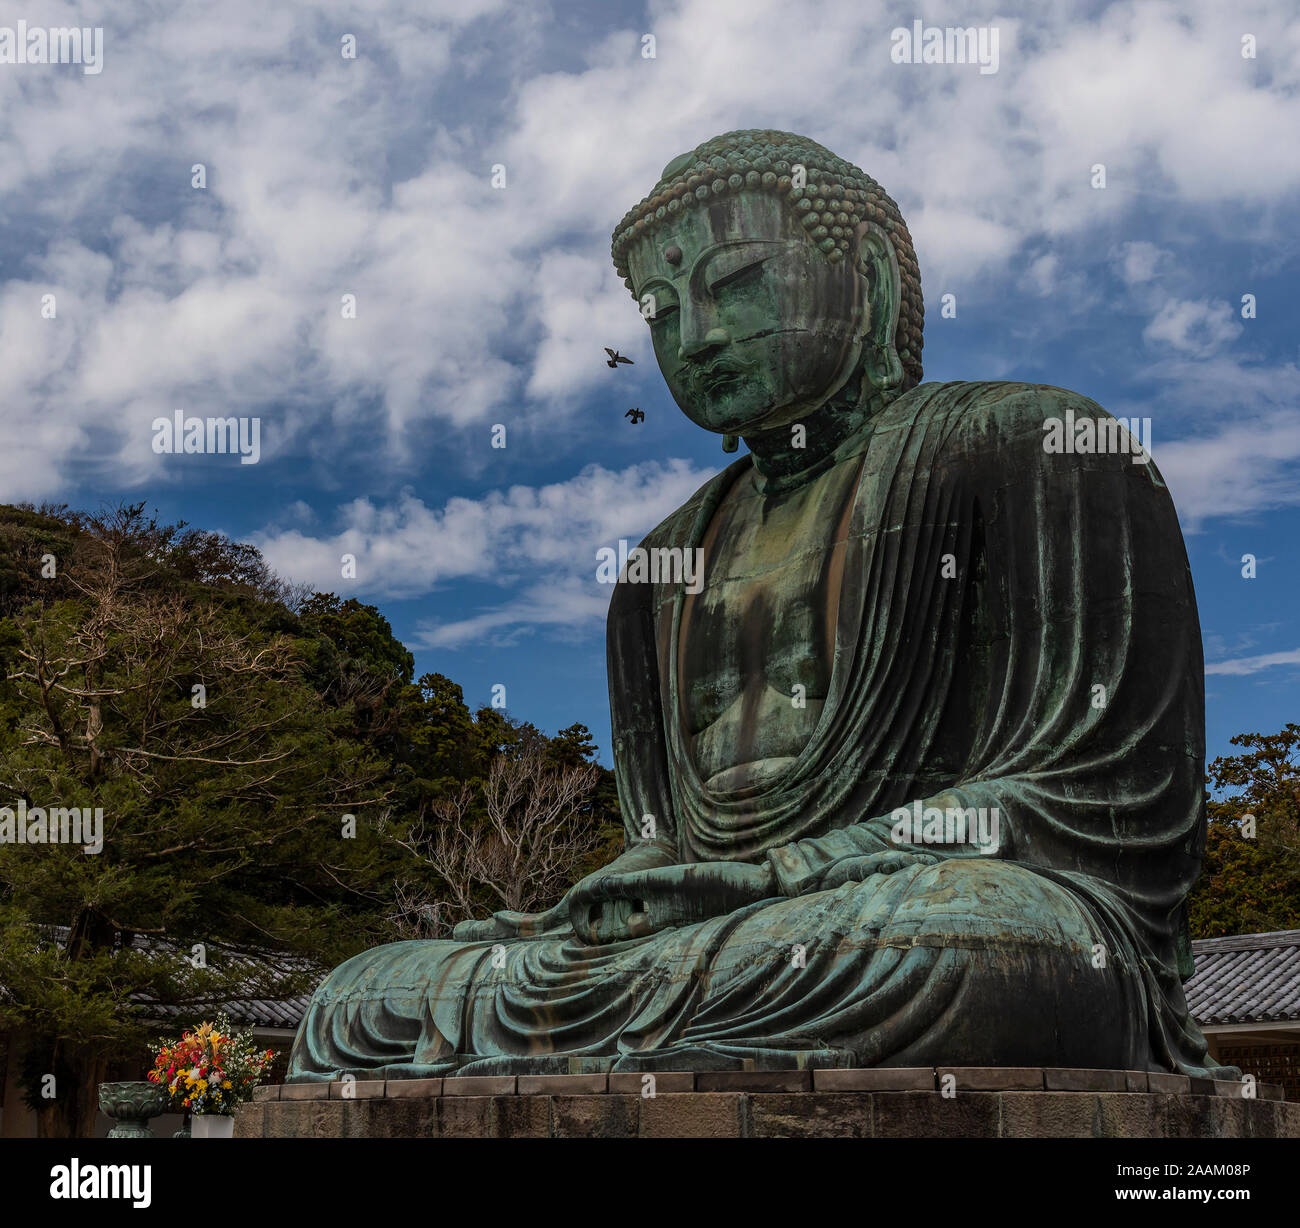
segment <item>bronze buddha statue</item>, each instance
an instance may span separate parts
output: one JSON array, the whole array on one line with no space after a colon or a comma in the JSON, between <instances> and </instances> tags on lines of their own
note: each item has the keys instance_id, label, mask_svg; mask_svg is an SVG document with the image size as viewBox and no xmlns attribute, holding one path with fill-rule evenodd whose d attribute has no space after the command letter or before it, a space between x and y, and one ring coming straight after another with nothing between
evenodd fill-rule
<instances>
[{"instance_id":1,"label":"bronze buddha statue","mask_svg":"<svg viewBox=\"0 0 1300 1228\"><path fill-rule=\"evenodd\" d=\"M1184 1003L1181 978L1191 973L1184 901L1198 875L1204 839L1202 655L1194 593L1174 506L1155 465L1110 452L1065 455L1043 448L1045 426L1065 415L1108 418L1092 401L1056 387L1006 382L921 383L922 298L912 241L895 204L867 175L808 139L777 131L734 131L676 159L613 234L613 261L646 315L658 363L678 406L697 424L749 449L646 537L643 547L702 551L702 584L619 582L609 608L607 648L615 766L627 835L625 852L545 914L463 923L449 940L400 942L363 953L334 970L315 994L293 1049L290 1080L524 1072L897 1065L1076 1066L1219 1074Z\"/></svg>"}]
</instances>

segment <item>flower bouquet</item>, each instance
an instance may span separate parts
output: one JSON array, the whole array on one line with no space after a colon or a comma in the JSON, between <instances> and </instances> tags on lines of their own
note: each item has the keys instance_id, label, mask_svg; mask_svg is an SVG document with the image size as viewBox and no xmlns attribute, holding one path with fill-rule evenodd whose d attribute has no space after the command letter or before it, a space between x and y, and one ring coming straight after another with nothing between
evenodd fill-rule
<instances>
[{"instance_id":1,"label":"flower bouquet","mask_svg":"<svg viewBox=\"0 0 1300 1228\"><path fill-rule=\"evenodd\" d=\"M273 1057L272 1049L260 1050L253 1045L249 1032L235 1032L226 1019L219 1018L184 1033L181 1039L159 1048L148 1081L166 1086L172 1109L189 1111L193 1115L195 1136L230 1135L236 1106L249 1100ZM225 1119L216 1130L207 1128L218 1124L213 1118Z\"/></svg>"}]
</instances>

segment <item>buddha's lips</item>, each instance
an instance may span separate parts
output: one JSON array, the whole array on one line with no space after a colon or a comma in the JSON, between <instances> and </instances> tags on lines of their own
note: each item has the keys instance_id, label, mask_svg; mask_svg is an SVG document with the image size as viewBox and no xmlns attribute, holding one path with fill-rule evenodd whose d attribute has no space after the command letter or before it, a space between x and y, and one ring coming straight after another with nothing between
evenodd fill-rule
<instances>
[{"instance_id":1,"label":"buddha's lips","mask_svg":"<svg viewBox=\"0 0 1300 1228\"><path fill-rule=\"evenodd\" d=\"M723 363L715 363L691 373L691 381L705 393L711 395L726 391L745 377L745 370Z\"/></svg>"}]
</instances>

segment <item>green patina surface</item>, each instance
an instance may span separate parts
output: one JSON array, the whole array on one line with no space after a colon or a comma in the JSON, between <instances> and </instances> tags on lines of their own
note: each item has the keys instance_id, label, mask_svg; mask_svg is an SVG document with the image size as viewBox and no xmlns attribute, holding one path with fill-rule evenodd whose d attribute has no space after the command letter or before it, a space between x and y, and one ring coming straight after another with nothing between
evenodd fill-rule
<instances>
[{"instance_id":1,"label":"green patina surface","mask_svg":"<svg viewBox=\"0 0 1300 1228\"><path fill-rule=\"evenodd\" d=\"M1149 457L1048 452L1043 429L1064 416L1106 418L1095 403L1062 389L1015 383L920 383L921 294L910 238L893 202L864 174L808 140L780 132L729 133L678 159L614 233L614 262L646 313L657 360L675 401L693 422L724 437L743 436L749 450L649 535L643 547L702 551L702 584L619 582L610 605L607 640L615 760L627 850L545 915L505 914L459 927L453 940L391 944L342 964L317 991L294 1046L290 1080L546 1071L886 1065L1049 1065L1206 1072L1205 1044L1186 1010L1179 971L1188 972L1184 908L1203 850L1203 682L1195 599L1172 500Z\"/></svg>"}]
</instances>

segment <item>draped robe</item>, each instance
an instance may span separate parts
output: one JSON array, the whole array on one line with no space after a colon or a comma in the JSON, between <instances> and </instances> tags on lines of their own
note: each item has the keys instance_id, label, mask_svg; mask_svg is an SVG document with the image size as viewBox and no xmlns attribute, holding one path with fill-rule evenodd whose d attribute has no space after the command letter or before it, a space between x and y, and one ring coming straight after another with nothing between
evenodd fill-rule
<instances>
[{"instance_id":1,"label":"draped robe","mask_svg":"<svg viewBox=\"0 0 1300 1228\"><path fill-rule=\"evenodd\" d=\"M1204 840L1202 654L1191 576L1171 498L1154 464L1122 453L1060 455L1043 447L1048 418L1109 417L1093 401L1057 388L1013 383L922 384L889 404L854 445L863 455L843 565L829 692L813 734L788 772L765 786L715 794L697 774L680 710L679 646L683 584L617 584L606 628L614 760L630 855L668 852L678 862L767 862L781 894L696 924L594 946L562 922L537 933L505 921L494 939L406 941L368 951L339 966L316 991L293 1046L290 1080L516 1072L895 1065L1052 1065L1231 1074L1207 1062L1205 1040L1188 1016L1181 981L1191 970L1184 901L1199 872ZM845 859L898 848L893 813L916 803L996 814L995 846L920 845L932 860L824 888L827 871ZM746 455L710 481L641 543L646 547L696 548L723 496L754 462Z\"/></svg>"}]
</instances>

